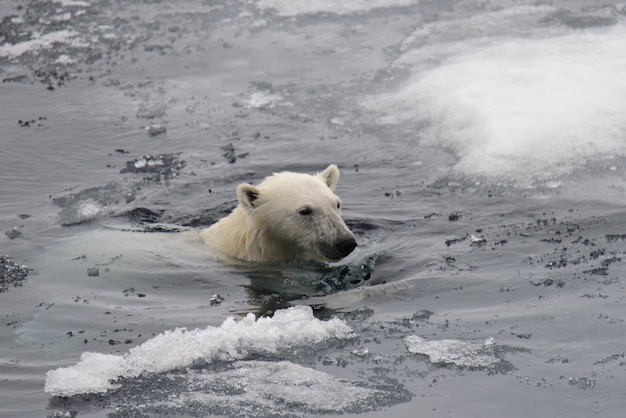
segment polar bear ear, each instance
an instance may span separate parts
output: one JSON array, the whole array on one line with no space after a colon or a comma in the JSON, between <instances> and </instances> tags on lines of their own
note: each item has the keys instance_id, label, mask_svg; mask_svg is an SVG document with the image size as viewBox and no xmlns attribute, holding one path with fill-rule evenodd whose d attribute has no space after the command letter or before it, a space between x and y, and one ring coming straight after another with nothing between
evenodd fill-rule
<instances>
[{"instance_id":1,"label":"polar bear ear","mask_svg":"<svg viewBox=\"0 0 626 418\"><path fill-rule=\"evenodd\" d=\"M259 189L247 183L242 183L237 188L237 197L240 204L247 210L251 210L260 205L258 198L260 193Z\"/></svg>"},{"instance_id":2,"label":"polar bear ear","mask_svg":"<svg viewBox=\"0 0 626 418\"><path fill-rule=\"evenodd\" d=\"M331 164L322 172L317 175L333 192L336 187L339 180L340 174L338 167L335 164Z\"/></svg>"}]
</instances>

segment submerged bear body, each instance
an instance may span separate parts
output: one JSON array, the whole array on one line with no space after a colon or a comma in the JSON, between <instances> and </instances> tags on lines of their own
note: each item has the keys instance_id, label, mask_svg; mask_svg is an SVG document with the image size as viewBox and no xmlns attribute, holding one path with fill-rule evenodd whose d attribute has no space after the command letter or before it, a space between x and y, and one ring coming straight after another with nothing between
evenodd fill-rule
<instances>
[{"instance_id":1,"label":"submerged bear body","mask_svg":"<svg viewBox=\"0 0 626 418\"><path fill-rule=\"evenodd\" d=\"M328 262L338 261L352 252L357 245L355 238L341 217L341 202L334 192L339 179L339 171L336 165L330 165L323 172L313 175L289 172L276 173L268 177L256 187L249 184L240 184L237 188L237 197L239 204L232 213L199 234L206 245L227 256L239 260L255 262L277 262L294 260Z\"/></svg>"}]
</instances>

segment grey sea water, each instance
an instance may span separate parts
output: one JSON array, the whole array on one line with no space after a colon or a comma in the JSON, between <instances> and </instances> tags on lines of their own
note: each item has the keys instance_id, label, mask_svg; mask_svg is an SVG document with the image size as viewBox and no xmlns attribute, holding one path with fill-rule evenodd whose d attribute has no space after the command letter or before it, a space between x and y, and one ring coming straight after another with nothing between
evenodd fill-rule
<instances>
[{"instance_id":1,"label":"grey sea water","mask_svg":"<svg viewBox=\"0 0 626 418\"><path fill-rule=\"evenodd\" d=\"M140 1L8 0L0 5L0 415L9 417L124 416L294 416L555 417L621 416L626 405L625 320L626 170L626 4L618 1L519 2L383 0L367 1ZM256 184L275 171L318 172L331 163L339 165L344 218L357 237L358 250L336 265L228 266L209 258L194 232L227 214L236 205L235 188L241 181Z\"/></svg>"}]
</instances>

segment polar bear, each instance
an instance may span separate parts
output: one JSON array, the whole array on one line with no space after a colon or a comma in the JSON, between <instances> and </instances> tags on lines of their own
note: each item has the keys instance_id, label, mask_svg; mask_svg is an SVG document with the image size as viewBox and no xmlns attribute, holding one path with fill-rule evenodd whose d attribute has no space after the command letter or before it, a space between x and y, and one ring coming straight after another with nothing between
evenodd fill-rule
<instances>
[{"instance_id":1,"label":"polar bear","mask_svg":"<svg viewBox=\"0 0 626 418\"><path fill-rule=\"evenodd\" d=\"M256 187L249 184L240 184L236 191L239 204L232 213L200 233L203 242L211 248L231 258L251 262L279 262L293 260L327 262L335 262L345 257L352 252L357 245L355 237L341 217L341 201L334 193L340 174L336 165L331 164L323 171L314 175L290 172L274 173Z\"/></svg>"}]
</instances>

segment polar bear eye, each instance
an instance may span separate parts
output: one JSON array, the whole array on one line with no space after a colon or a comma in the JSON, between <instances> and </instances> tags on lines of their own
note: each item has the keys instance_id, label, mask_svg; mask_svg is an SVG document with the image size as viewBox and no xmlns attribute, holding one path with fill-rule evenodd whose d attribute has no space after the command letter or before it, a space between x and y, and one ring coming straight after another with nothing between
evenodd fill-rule
<instances>
[{"instance_id":1,"label":"polar bear eye","mask_svg":"<svg viewBox=\"0 0 626 418\"><path fill-rule=\"evenodd\" d=\"M308 206L304 207L299 210L299 214L304 216L308 216L312 214L313 212L312 208Z\"/></svg>"},{"instance_id":2,"label":"polar bear eye","mask_svg":"<svg viewBox=\"0 0 626 418\"><path fill-rule=\"evenodd\" d=\"M337 209L341 209L341 203L339 200L337 203Z\"/></svg>"}]
</instances>

